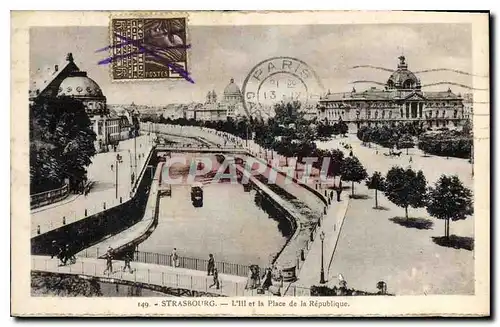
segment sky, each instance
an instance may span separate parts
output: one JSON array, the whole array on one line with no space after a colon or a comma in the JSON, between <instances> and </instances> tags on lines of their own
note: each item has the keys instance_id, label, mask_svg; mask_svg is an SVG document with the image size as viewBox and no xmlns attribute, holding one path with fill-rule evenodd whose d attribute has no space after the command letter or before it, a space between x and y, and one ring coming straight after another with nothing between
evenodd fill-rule
<instances>
[{"instance_id":1,"label":"sky","mask_svg":"<svg viewBox=\"0 0 500 327\"><path fill-rule=\"evenodd\" d=\"M467 24L423 24L331 25L210 26L187 26L191 45L188 66L195 85L183 80L111 82L109 66L96 64L109 54L95 51L110 44L108 27L38 27L30 29L30 73L63 62L67 53L71 52L77 65L99 84L109 104L130 104L161 105L172 103L203 102L209 90L215 90L220 98L225 87L232 77L241 88L246 76L256 64L271 57L284 56L294 57L305 62L316 72L326 91L337 92L350 91L354 85L350 82L358 80L373 80L385 83L391 72L365 68L351 68L358 65L370 65L396 69L398 61L397 57L404 53L409 70L416 71L427 69L445 68L472 72L472 39L471 26ZM449 72L432 72L419 74L423 85L441 81L449 81L469 85L473 82L470 76ZM423 89L427 91L448 90L447 84ZM374 85L365 83L354 86L360 91ZM456 93L465 93L467 89L451 86Z\"/></svg>"}]
</instances>

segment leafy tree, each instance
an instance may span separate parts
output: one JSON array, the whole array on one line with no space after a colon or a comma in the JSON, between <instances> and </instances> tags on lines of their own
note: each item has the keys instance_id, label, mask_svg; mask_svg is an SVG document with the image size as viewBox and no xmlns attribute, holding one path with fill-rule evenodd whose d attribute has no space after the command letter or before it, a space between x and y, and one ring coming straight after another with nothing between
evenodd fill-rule
<instances>
[{"instance_id":1,"label":"leafy tree","mask_svg":"<svg viewBox=\"0 0 500 327\"><path fill-rule=\"evenodd\" d=\"M413 148L415 144L412 138L409 134L405 134L402 138L400 138L398 142L398 146L401 150L402 149L406 148L406 153L408 156L408 150L409 148Z\"/></svg>"},{"instance_id":2,"label":"leafy tree","mask_svg":"<svg viewBox=\"0 0 500 327\"><path fill-rule=\"evenodd\" d=\"M365 169L360 162L357 157L351 156L344 159L343 164L341 168L341 175L343 180L352 182L352 195L354 195L354 182L358 183L368 177L367 173Z\"/></svg>"},{"instance_id":3,"label":"leafy tree","mask_svg":"<svg viewBox=\"0 0 500 327\"><path fill-rule=\"evenodd\" d=\"M338 126L340 134L345 137L348 132L348 127L346 123L341 119L339 119L339 123Z\"/></svg>"},{"instance_id":4,"label":"leafy tree","mask_svg":"<svg viewBox=\"0 0 500 327\"><path fill-rule=\"evenodd\" d=\"M385 187L385 179L381 174L380 172L376 171L375 171L371 177L367 180L366 185L369 189L374 189L375 191L375 208L378 208L378 204L377 191L384 191Z\"/></svg>"},{"instance_id":5,"label":"leafy tree","mask_svg":"<svg viewBox=\"0 0 500 327\"><path fill-rule=\"evenodd\" d=\"M86 168L91 162L91 158L96 154L94 143L97 137L92 129L90 120L81 102L73 99L64 97L55 99L37 99L30 109L30 179L31 193L35 193L61 186L65 179L69 180L70 188L79 189L86 178Z\"/></svg>"},{"instance_id":6,"label":"leafy tree","mask_svg":"<svg viewBox=\"0 0 500 327\"><path fill-rule=\"evenodd\" d=\"M417 173L411 169L404 169L400 167L393 167L387 172L386 181L385 194L389 200L398 206L405 208L405 217L408 218L408 207L411 206L415 208L422 207L425 205L426 188L426 180L421 170Z\"/></svg>"},{"instance_id":7,"label":"leafy tree","mask_svg":"<svg viewBox=\"0 0 500 327\"><path fill-rule=\"evenodd\" d=\"M450 218L452 221L463 220L473 213L473 209L472 194L471 190L464 186L457 176L450 176L442 175L435 185L429 189L428 199L426 208L428 213L436 218L445 220L445 237L449 239Z\"/></svg>"}]
</instances>

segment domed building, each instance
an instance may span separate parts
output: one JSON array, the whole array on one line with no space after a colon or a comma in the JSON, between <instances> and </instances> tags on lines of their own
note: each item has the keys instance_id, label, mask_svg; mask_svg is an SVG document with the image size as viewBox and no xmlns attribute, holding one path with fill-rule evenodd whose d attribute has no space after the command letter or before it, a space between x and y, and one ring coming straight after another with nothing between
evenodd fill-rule
<instances>
[{"instance_id":1,"label":"domed building","mask_svg":"<svg viewBox=\"0 0 500 327\"><path fill-rule=\"evenodd\" d=\"M400 56L397 68L389 77L383 90L375 87L359 92L354 87L351 92L333 93L329 91L325 96L320 98L318 106L318 118L331 124L341 119L358 127L362 124L379 124L391 122L417 122L432 128L449 127L453 128L462 124L465 119L463 99L460 94L455 94L449 89L443 92L423 92L420 79L409 69L404 56Z\"/></svg>"},{"instance_id":2,"label":"domed building","mask_svg":"<svg viewBox=\"0 0 500 327\"><path fill-rule=\"evenodd\" d=\"M115 144L121 140L130 137L131 124L127 123L129 119L114 114L110 116L110 112L107 106L106 99L100 87L94 80L87 76L87 72L81 71L75 63L72 54L68 53L66 57L66 62L64 63L43 69L38 69L31 79L31 85L29 93L30 105L36 99L40 97L52 98L59 97L70 97L81 101L92 124L93 129L97 136L96 147L97 151L105 151L109 149L109 146Z\"/></svg>"},{"instance_id":3,"label":"domed building","mask_svg":"<svg viewBox=\"0 0 500 327\"><path fill-rule=\"evenodd\" d=\"M240 89L232 77L229 83L224 89L222 99L219 103L217 100L217 95L215 90L209 91L207 94L205 103L201 106L193 111L188 110L186 114L186 118L193 118L197 120L210 121L225 120L229 117L235 118L243 112L243 98Z\"/></svg>"},{"instance_id":4,"label":"domed building","mask_svg":"<svg viewBox=\"0 0 500 327\"><path fill-rule=\"evenodd\" d=\"M101 89L95 81L88 77L86 72L80 71L76 71L72 73L62 81L59 87L57 95L59 97L71 97L79 100L82 102L89 117L96 115L105 115L109 113L106 107L106 98L103 94Z\"/></svg>"},{"instance_id":5,"label":"domed building","mask_svg":"<svg viewBox=\"0 0 500 327\"><path fill-rule=\"evenodd\" d=\"M234 104L242 102L242 96L241 92L239 88L235 83L233 78L231 78L229 84L225 87L223 95L223 98L224 102L228 103L232 103Z\"/></svg>"}]
</instances>

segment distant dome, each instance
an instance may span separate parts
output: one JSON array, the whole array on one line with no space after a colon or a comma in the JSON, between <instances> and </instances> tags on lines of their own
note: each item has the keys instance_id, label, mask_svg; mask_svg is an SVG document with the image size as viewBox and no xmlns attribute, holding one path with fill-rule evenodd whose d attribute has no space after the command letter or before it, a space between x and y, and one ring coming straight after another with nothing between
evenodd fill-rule
<instances>
[{"instance_id":1,"label":"distant dome","mask_svg":"<svg viewBox=\"0 0 500 327\"><path fill-rule=\"evenodd\" d=\"M226 87L224 90L224 97L239 97L241 96L241 92L238 86L234 83L234 79L232 77L230 81L230 82Z\"/></svg>"},{"instance_id":2,"label":"distant dome","mask_svg":"<svg viewBox=\"0 0 500 327\"><path fill-rule=\"evenodd\" d=\"M81 98L90 98L103 97L102 91L98 84L93 80L87 76L85 72L78 72L66 78L61 82L57 95L60 96L67 96Z\"/></svg>"},{"instance_id":3,"label":"distant dome","mask_svg":"<svg viewBox=\"0 0 500 327\"><path fill-rule=\"evenodd\" d=\"M420 82L414 73L407 69L408 65L405 63L405 59L404 55L399 57L400 62L398 65L398 69L392 73L387 82L387 87L390 89L396 88L399 89L414 89L420 87Z\"/></svg>"}]
</instances>

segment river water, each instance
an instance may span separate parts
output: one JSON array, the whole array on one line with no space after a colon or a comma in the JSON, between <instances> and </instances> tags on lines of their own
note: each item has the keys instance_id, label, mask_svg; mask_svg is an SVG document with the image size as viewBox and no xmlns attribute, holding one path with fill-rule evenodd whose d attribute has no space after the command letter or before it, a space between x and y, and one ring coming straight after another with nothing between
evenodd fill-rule
<instances>
[{"instance_id":1,"label":"river water","mask_svg":"<svg viewBox=\"0 0 500 327\"><path fill-rule=\"evenodd\" d=\"M203 195L204 199L202 207L194 207L190 198L191 184L172 185L172 197L161 197L158 226L149 238L139 245L139 251L169 254L176 248L178 255L195 258L208 259L209 252L213 254L216 261L222 261L247 265L256 264L263 266L268 265L272 256L281 250L287 240L293 233L292 227L285 217L277 217L264 211L256 197L256 191L252 189L247 193L241 184L221 183L208 183L203 186ZM187 175L186 169L179 169L175 171L180 175Z\"/></svg>"}]
</instances>

